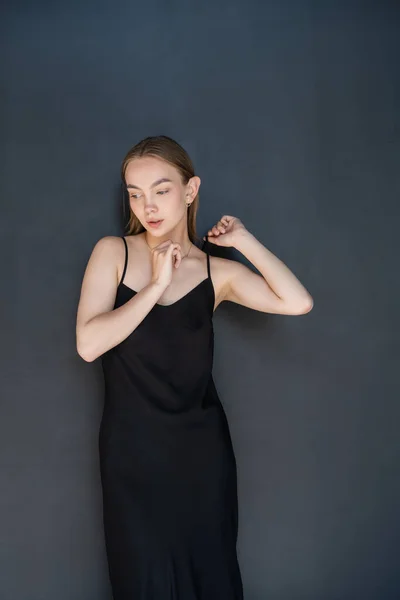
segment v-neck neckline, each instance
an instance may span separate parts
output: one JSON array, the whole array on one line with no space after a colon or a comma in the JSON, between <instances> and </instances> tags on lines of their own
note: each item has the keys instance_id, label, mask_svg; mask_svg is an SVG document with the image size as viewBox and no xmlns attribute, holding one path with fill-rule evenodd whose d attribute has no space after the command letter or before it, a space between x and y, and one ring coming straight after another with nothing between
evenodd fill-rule
<instances>
[{"instance_id":1,"label":"v-neck neckline","mask_svg":"<svg viewBox=\"0 0 400 600\"><path fill-rule=\"evenodd\" d=\"M199 282L197 285L192 288L182 296L173 302L168 304L155 303L155 307L156 306L163 308L167 308L179 303L189 296L208 281L212 284L211 279L207 274L207 277ZM123 286L134 294L137 294L138 292L123 282L121 282L118 287ZM214 302L215 300L215 294L214 296Z\"/></svg>"}]
</instances>

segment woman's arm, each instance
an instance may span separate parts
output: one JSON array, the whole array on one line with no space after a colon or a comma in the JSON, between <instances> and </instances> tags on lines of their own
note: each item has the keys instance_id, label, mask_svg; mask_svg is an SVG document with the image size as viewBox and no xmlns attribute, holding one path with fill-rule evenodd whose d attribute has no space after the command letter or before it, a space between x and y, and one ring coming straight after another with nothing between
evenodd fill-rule
<instances>
[{"instance_id":1,"label":"woman's arm","mask_svg":"<svg viewBox=\"0 0 400 600\"><path fill-rule=\"evenodd\" d=\"M211 242L221 246L228 245L236 248L259 270L262 276L256 273L238 261L227 260L226 263L223 300L231 301L262 312L292 315L297 315L310 312L313 307L313 299L306 289L286 265L251 234L237 218L225 215L209 232Z\"/></svg>"},{"instance_id":2,"label":"woman's arm","mask_svg":"<svg viewBox=\"0 0 400 600\"><path fill-rule=\"evenodd\" d=\"M156 282L148 284L122 306L113 310L118 282L116 258L120 252L123 261L120 240L114 236L107 236L97 241L87 265L82 284L80 299L77 312L76 331L76 341L78 354L88 362L92 362L108 350L123 341L143 320L163 293L163 289Z\"/></svg>"}]
</instances>

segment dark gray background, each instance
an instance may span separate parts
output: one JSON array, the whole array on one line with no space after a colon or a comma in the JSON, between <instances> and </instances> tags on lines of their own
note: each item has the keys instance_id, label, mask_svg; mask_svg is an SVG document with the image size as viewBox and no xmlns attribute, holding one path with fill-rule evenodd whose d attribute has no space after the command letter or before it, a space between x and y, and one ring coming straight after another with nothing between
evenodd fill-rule
<instances>
[{"instance_id":1,"label":"dark gray background","mask_svg":"<svg viewBox=\"0 0 400 600\"><path fill-rule=\"evenodd\" d=\"M123 235L118 169L126 150L145 136L163 134L176 138L189 153L202 180L198 232L201 236L223 213L238 216L255 236L291 268L314 297L313 312L300 316L267 315L224 302L215 313L216 338L214 376L229 421L237 459L240 511L238 552L247 600L391 600L400 597L399 370L399 100L399 2L263 1L154 1L143 2L15 3L1 5L1 142L2 366L0 432L1 487L0 600L105 600L111 598L103 542L97 439L102 406L101 362L85 363L75 351L75 318L83 272L95 242L104 235ZM241 254L233 250L226 255L247 262Z\"/></svg>"}]
</instances>

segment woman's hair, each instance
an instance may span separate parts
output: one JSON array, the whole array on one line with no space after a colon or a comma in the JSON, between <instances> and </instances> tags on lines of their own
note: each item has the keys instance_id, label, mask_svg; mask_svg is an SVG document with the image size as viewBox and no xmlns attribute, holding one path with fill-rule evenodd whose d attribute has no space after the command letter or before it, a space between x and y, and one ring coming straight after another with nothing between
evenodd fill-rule
<instances>
[{"instance_id":1,"label":"woman's hair","mask_svg":"<svg viewBox=\"0 0 400 600\"><path fill-rule=\"evenodd\" d=\"M123 160L121 167L121 176L123 184L123 193L125 196L126 190L125 172L129 162L133 159L146 156L153 156L164 160L174 166L180 173L182 184L186 185L191 177L195 176L194 168L191 160L189 156L182 146L168 136L153 136L146 138L139 142L129 150ZM187 210L187 222L189 239L194 243L199 240L196 231L196 216L198 208L199 198L199 192ZM137 234L145 230L143 226L134 214L129 205L130 216L127 226L128 234Z\"/></svg>"}]
</instances>

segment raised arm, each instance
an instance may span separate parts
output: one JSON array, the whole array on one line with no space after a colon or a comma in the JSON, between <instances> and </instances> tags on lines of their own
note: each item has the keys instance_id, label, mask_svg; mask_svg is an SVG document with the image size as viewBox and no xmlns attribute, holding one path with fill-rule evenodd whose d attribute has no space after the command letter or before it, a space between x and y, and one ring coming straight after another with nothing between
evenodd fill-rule
<instances>
[{"instance_id":1,"label":"raised arm","mask_svg":"<svg viewBox=\"0 0 400 600\"><path fill-rule=\"evenodd\" d=\"M313 299L311 295L288 267L248 231L237 217L225 215L208 232L208 238L210 242L220 246L232 246L239 250L262 274L254 273L251 269L237 261L225 260L223 293L223 300L231 301L262 312L290 315L298 315L310 312L313 307Z\"/></svg>"}]
</instances>

